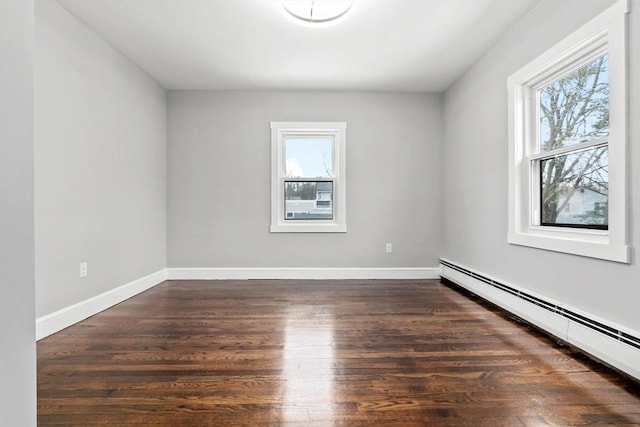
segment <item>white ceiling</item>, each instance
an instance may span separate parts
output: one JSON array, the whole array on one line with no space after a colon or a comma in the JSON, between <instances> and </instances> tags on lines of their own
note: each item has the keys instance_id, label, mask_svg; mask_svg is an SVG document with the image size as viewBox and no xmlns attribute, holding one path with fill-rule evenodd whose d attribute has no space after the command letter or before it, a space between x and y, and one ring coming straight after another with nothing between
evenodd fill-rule
<instances>
[{"instance_id":1,"label":"white ceiling","mask_svg":"<svg viewBox=\"0 0 640 427\"><path fill-rule=\"evenodd\" d=\"M330 89L441 92L454 82L479 56L489 48L539 0L356 0L350 11L339 20L329 24L297 24L278 1L268 0L57 0L65 7L168 89Z\"/></svg>"}]
</instances>

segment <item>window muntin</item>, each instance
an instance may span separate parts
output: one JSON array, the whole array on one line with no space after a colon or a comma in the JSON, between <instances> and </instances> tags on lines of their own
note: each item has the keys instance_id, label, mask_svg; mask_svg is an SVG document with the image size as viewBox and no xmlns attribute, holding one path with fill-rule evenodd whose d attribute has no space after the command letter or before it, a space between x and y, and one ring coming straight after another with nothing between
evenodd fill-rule
<instances>
[{"instance_id":1,"label":"window muntin","mask_svg":"<svg viewBox=\"0 0 640 427\"><path fill-rule=\"evenodd\" d=\"M272 122L272 173L271 232L346 232L346 188L345 171L346 123L340 122Z\"/></svg>"}]
</instances>

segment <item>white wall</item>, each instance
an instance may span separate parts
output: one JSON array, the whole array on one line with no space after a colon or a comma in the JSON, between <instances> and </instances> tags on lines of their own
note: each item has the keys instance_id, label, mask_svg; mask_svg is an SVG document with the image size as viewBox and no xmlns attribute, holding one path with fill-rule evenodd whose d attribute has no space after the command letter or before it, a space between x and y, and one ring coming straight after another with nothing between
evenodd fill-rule
<instances>
[{"instance_id":1,"label":"white wall","mask_svg":"<svg viewBox=\"0 0 640 427\"><path fill-rule=\"evenodd\" d=\"M0 426L36 426L36 382L34 259L33 179L33 36L34 24L32 0L0 0L0 326Z\"/></svg>"},{"instance_id":2,"label":"white wall","mask_svg":"<svg viewBox=\"0 0 640 427\"><path fill-rule=\"evenodd\" d=\"M37 316L43 316L157 271L166 267L166 91L55 1L37 1L36 5L35 78L35 208ZM79 262L88 262L88 278L79 278Z\"/></svg>"},{"instance_id":3,"label":"white wall","mask_svg":"<svg viewBox=\"0 0 640 427\"><path fill-rule=\"evenodd\" d=\"M445 143L443 151L443 181L444 190L442 202L444 225L442 256L476 270L543 295L636 331L640 330L640 268L638 264L640 196L638 182L640 171L639 127L640 101L640 0L632 1L630 48L631 55L630 116L631 132L630 137L631 245L636 248L631 265L627 265L507 244L508 211L507 198L508 173L507 106L507 77L610 5L610 0L566 0L560 1L543 1L495 46L476 63L445 95Z\"/></svg>"},{"instance_id":4,"label":"white wall","mask_svg":"<svg viewBox=\"0 0 640 427\"><path fill-rule=\"evenodd\" d=\"M169 267L285 267L343 268L358 267L437 267L440 243L440 219L438 205L440 197L440 149L442 141L442 108L440 95L426 94L337 92L227 92L169 91ZM330 234L270 233L270 121L347 121L347 233ZM393 254L384 253L385 242L393 242Z\"/></svg>"}]
</instances>

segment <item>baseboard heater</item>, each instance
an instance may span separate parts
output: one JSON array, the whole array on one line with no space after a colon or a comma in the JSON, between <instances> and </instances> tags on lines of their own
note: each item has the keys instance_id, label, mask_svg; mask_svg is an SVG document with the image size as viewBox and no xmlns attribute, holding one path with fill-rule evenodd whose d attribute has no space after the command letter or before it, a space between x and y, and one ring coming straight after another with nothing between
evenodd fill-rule
<instances>
[{"instance_id":1,"label":"baseboard heater","mask_svg":"<svg viewBox=\"0 0 640 427\"><path fill-rule=\"evenodd\" d=\"M440 276L490 301L559 338L575 346L630 375L640 380L640 334L604 322L600 319L578 312L564 304L554 302L484 275L446 259L440 259Z\"/></svg>"}]
</instances>

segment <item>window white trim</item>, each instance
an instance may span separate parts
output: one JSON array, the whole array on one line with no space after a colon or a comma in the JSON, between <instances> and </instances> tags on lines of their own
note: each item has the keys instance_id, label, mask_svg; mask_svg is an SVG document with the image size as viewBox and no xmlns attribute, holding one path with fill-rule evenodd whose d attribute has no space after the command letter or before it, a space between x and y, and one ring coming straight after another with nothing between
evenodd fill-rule
<instances>
[{"instance_id":1,"label":"window white trim","mask_svg":"<svg viewBox=\"0 0 640 427\"><path fill-rule=\"evenodd\" d=\"M631 9L628 0L619 1L509 77L508 81L509 163L509 222L508 243L626 263L630 262L630 249L628 243L627 140L628 97L627 92L628 67L627 44L627 15ZM532 124L533 111L532 89L556 78L564 71L603 51L609 53L610 119L610 133L608 139L609 160L608 215L609 231L537 226L534 217L534 207L538 204L533 198L537 192L532 179L531 160L537 156L532 150L537 131Z\"/></svg>"},{"instance_id":2,"label":"window white trim","mask_svg":"<svg viewBox=\"0 0 640 427\"><path fill-rule=\"evenodd\" d=\"M347 231L346 220L346 122L271 122L271 169L272 173L271 184L271 232L305 232L309 233L324 232L342 233ZM285 220L284 209L284 179L286 167L284 153L284 138L291 135L310 136L332 136L334 141L333 154L334 169L333 184L333 206L334 212L332 220L309 220L299 221Z\"/></svg>"}]
</instances>

